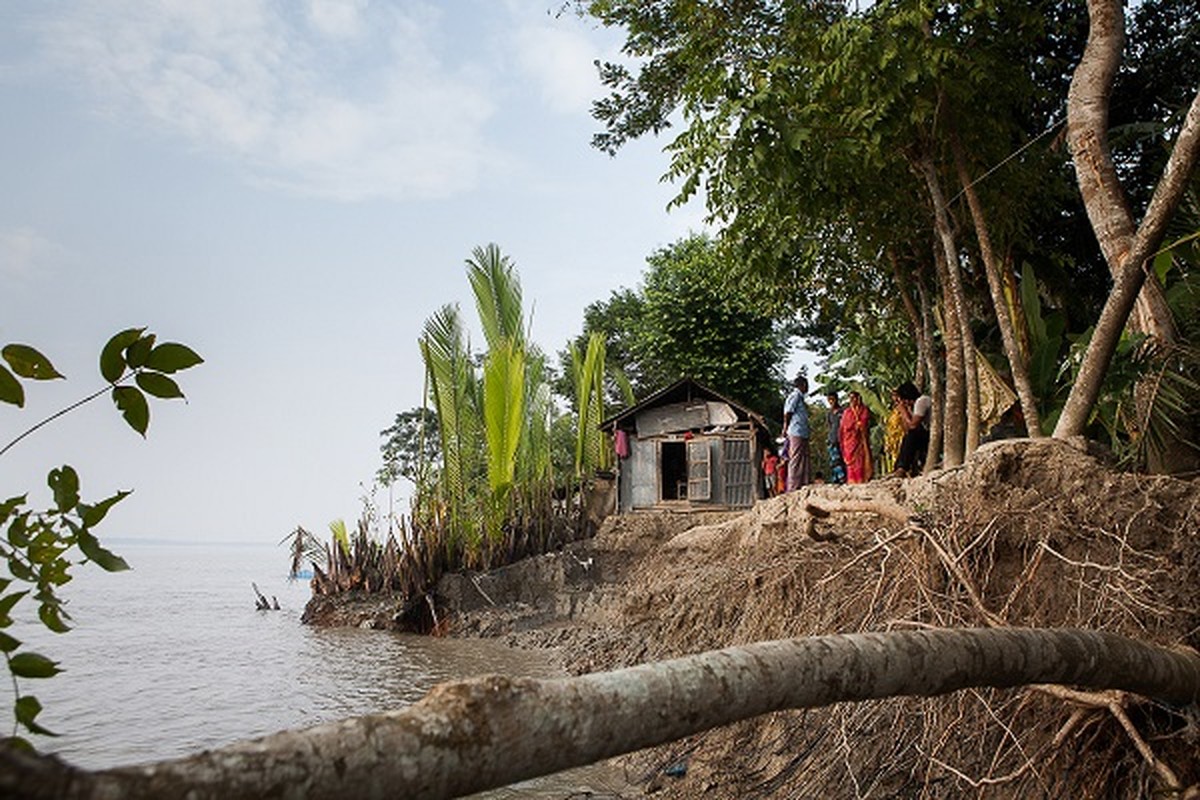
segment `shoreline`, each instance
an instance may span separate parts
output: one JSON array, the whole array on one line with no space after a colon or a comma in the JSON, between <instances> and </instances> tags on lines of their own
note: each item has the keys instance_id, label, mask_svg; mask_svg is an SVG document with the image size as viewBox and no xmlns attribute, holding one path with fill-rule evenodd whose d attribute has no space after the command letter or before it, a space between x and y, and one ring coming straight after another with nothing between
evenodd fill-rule
<instances>
[{"instance_id":1,"label":"shoreline","mask_svg":"<svg viewBox=\"0 0 1200 800\"><path fill-rule=\"evenodd\" d=\"M451 614L447 636L497 639L512 647L549 651L572 674L610 670L755 641L917 626L967 627L991 624L988 614L1017 626L1107 629L1160 645L1200 647L1200 482L1116 473L1081 445L1048 440L1018 440L984 446L965 466L907 480L889 478L853 487L822 485L760 502L747 512L639 512L608 518L594 538L486 573L446 575L437 587L439 613ZM994 793L1002 797L1046 793L1075 797L1110 790L1133 797L1156 785L1153 771L1134 751L1125 731L1100 709L1090 742L1052 742L1078 709L1026 689L876 701L765 715L617 759L641 789L669 796L841 796L854 781L887 795L962 796L981 775L1012 774ZM1138 712L1159 757L1192 783L1200 781L1200 759L1170 712L1148 708ZM322 623L388 628L396 623L396 599L342 599L318 617ZM1045 753L1046 768L1023 768L1029 752ZM845 743L831 750L827 738L834 734Z\"/></svg>"}]
</instances>

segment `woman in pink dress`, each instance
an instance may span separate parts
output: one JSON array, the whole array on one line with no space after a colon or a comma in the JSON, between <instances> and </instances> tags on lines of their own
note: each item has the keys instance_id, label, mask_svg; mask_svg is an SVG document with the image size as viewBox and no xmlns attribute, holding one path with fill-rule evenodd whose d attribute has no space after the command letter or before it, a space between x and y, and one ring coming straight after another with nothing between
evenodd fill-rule
<instances>
[{"instance_id":1,"label":"woman in pink dress","mask_svg":"<svg viewBox=\"0 0 1200 800\"><path fill-rule=\"evenodd\" d=\"M849 394L849 404L842 416L839 431L839 438L847 475L847 484L866 483L872 476L872 465L869 440L870 415L858 392L852 390Z\"/></svg>"}]
</instances>

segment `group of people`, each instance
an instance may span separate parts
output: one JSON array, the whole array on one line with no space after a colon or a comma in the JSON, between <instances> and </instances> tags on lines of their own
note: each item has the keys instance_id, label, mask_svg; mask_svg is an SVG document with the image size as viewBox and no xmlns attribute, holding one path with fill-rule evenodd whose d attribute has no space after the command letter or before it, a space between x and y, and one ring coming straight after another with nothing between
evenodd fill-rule
<instances>
[{"instance_id":1,"label":"group of people","mask_svg":"<svg viewBox=\"0 0 1200 800\"><path fill-rule=\"evenodd\" d=\"M864 483L872 479L875 471L870 440L871 414L858 391L849 391L847 406L841 406L837 391L826 392L828 432L826 441L830 465L830 480L834 483ZM813 482L824 482L823 476L811 474L809 410L805 401L809 386L805 375L797 375L783 406L784 439L778 455L769 453L764 457L763 468L768 490L773 494L792 491ZM929 440L929 420L933 400L910 382L904 382L892 394L893 408L888 425L895 430L896 453L891 474L902 477L919 474L924 466Z\"/></svg>"}]
</instances>

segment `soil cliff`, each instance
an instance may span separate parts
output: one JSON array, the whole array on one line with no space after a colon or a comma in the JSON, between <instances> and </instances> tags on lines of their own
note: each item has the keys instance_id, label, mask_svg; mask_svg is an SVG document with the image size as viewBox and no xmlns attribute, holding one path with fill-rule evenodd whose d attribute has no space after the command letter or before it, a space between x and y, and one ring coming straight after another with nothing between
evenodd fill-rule
<instances>
[{"instance_id":1,"label":"soil cliff","mask_svg":"<svg viewBox=\"0 0 1200 800\"><path fill-rule=\"evenodd\" d=\"M597 536L556 553L485 574L447 576L439 586L438 609L456 635L502 636L517 646L555 648L571 672L602 670L754 641L832 633L905 628L1009 625L1105 629L1167 646L1200 647L1200 482L1119 474L1081 442L1022 440L985 445L965 466L910 480L887 479L856 487L816 486L760 503L744 514L630 514L608 519ZM1200 725L1195 708L1167 708L1115 693L1080 693L1055 686L973 692L932 699L906 698L768 715L625 758L629 775L642 790L668 797L1115 797L1184 796L1200 782ZM359 620L387 627L390 610L378 605Z\"/></svg>"}]
</instances>

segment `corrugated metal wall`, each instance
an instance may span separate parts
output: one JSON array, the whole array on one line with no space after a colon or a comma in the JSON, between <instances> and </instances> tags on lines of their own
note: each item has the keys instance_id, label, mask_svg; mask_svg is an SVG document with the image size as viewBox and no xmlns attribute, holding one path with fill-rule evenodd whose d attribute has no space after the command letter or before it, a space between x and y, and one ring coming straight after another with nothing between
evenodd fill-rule
<instances>
[{"instance_id":1,"label":"corrugated metal wall","mask_svg":"<svg viewBox=\"0 0 1200 800\"><path fill-rule=\"evenodd\" d=\"M752 457L753 451L751 438L725 438L722 447L724 503L733 507L750 507L755 502L758 477L757 470Z\"/></svg>"}]
</instances>

